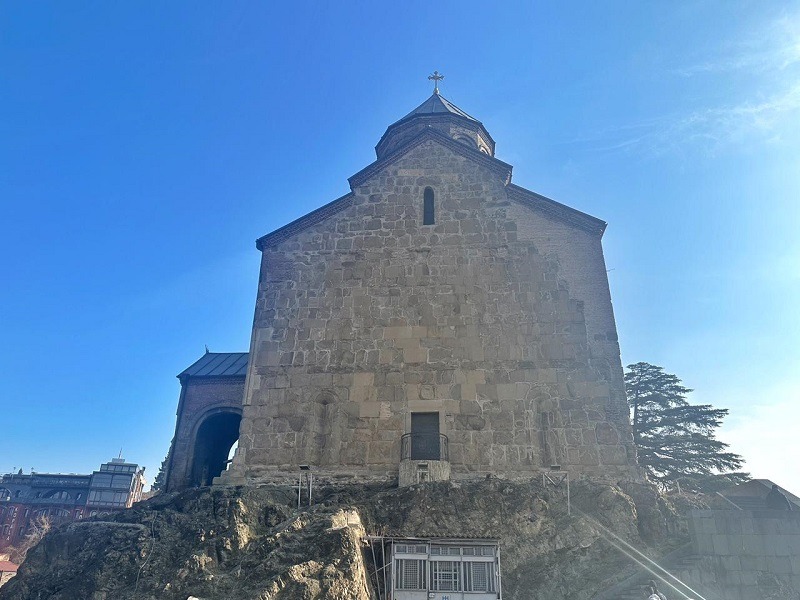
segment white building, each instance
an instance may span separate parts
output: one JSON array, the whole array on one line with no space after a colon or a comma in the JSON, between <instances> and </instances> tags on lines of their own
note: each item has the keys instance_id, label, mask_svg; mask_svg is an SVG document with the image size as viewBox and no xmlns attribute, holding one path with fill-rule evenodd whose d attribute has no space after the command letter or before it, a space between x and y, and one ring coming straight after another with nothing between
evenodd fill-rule
<instances>
[{"instance_id":1,"label":"white building","mask_svg":"<svg viewBox=\"0 0 800 600\"><path fill-rule=\"evenodd\" d=\"M381 598L387 600L493 600L501 598L500 558L498 541L485 539L432 539L410 538L372 538L373 548L383 561L377 580Z\"/></svg>"}]
</instances>

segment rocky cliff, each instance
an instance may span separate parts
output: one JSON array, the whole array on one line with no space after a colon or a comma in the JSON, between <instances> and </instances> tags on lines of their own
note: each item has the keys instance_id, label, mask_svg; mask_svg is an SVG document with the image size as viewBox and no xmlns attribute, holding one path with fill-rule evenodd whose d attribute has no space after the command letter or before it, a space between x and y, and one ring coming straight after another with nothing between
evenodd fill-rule
<instances>
[{"instance_id":1,"label":"rocky cliff","mask_svg":"<svg viewBox=\"0 0 800 600\"><path fill-rule=\"evenodd\" d=\"M622 487L579 482L572 487L572 516L567 515L565 496L543 489L539 481L522 483L490 480L468 483L446 482L402 488L348 485L324 485L316 490L312 508L296 509L296 491L278 486L197 489L153 498L113 517L73 523L55 529L31 552L16 577L0 590L0 600L155 600L306 599L365 600L374 599L371 557L364 542L365 535L500 538L504 599L586 600L625 575L631 563L615 547L614 535L635 546L659 552L682 537L680 521L652 490L642 486Z\"/></svg>"}]
</instances>

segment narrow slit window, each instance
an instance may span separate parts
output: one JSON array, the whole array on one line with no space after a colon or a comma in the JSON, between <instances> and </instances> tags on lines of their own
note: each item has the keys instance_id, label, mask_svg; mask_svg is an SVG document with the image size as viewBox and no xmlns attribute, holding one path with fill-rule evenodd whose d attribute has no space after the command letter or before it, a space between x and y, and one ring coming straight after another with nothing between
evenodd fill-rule
<instances>
[{"instance_id":1,"label":"narrow slit window","mask_svg":"<svg viewBox=\"0 0 800 600\"><path fill-rule=\"evenodd\" d=\"M423 214L423 225L431 225L435 223L434 212L434 192L432 188L426 187L424 191Z\"/></svg>"}]
</instances>

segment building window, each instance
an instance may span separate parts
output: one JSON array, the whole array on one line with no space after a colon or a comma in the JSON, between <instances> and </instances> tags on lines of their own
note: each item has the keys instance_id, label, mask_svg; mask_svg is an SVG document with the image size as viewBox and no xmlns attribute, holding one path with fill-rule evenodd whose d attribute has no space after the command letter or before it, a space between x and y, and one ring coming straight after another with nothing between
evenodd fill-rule
<instances>
[{"instance_id":1,"label":"building window","mask_svg":"<svg viewBox=\"0 0 800 600\"><path fill-rule=\"evenodd\" d=\"M435 223L434 204L434 190L430 187L426 187L424 191L423 206L423 225L431 225Z\"/></svg>"},{"instance_id":2,"label":"building window","mask_svg":"<svg viewBox=\"0 0 800 600\"><path fill-rule=\"evenodd\" d=\"M426 561L423 559L398 559L395 561L396 575L395 587L399 590L426 590Z\"/></svg>"},{"instance_id":3,"label":"building window","mask_svg":"<svg viewBox=\"0 0 800 600\"><path fill-rule=\"evenodd\" d=\"M464 572L464 591L473 592L494 592L494 567L493 563L487 562L463 562Z\"/></svg>"},{"instance_id":4,"label":"building window","mask_svg":"<svg viewBox=\"0 0 800 600\"><path fill-rule=\"evenodd\" d=\"M431 589L437 591L459 591L459 569L460 563L455 561L431 561Z\"/></svg>"}]
</instances>

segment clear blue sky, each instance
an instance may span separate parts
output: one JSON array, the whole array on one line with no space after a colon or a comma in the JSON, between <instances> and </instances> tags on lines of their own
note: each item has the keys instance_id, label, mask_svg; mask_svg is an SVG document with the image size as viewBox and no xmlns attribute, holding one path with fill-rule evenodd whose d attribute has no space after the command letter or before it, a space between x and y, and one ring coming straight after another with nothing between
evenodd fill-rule
<instances>
[{"instance_id":1,"label":"clear blue sky","mask_svg":"<svg viewBox=\"0 0 800 600\"><path fill-rule=\"evenodd\" d=\"M0 244L4 259L0 287L0 473L17 466L42 471L88 472L123 448L125 457L145 465L153 477L172 437L179 387L175 375L202 355L205 343L214 351L247 351L257 282L256 238L348 191L346 178L374 160L374 146L386 128L430 95L429 72L444 72L443 95L483 121L497 142L497 157L514 165L514 182L609 221L604 243L625 364L643 360L664 366L696 390L692 399L732 409L722 436L747 458L753 475L773 478L800 493L798 424L800 420L800 202L800 2L538 2L492 6L486 2L321 3L193 2L5 2L0 9Z\"/></svg>"}]
</instances>

